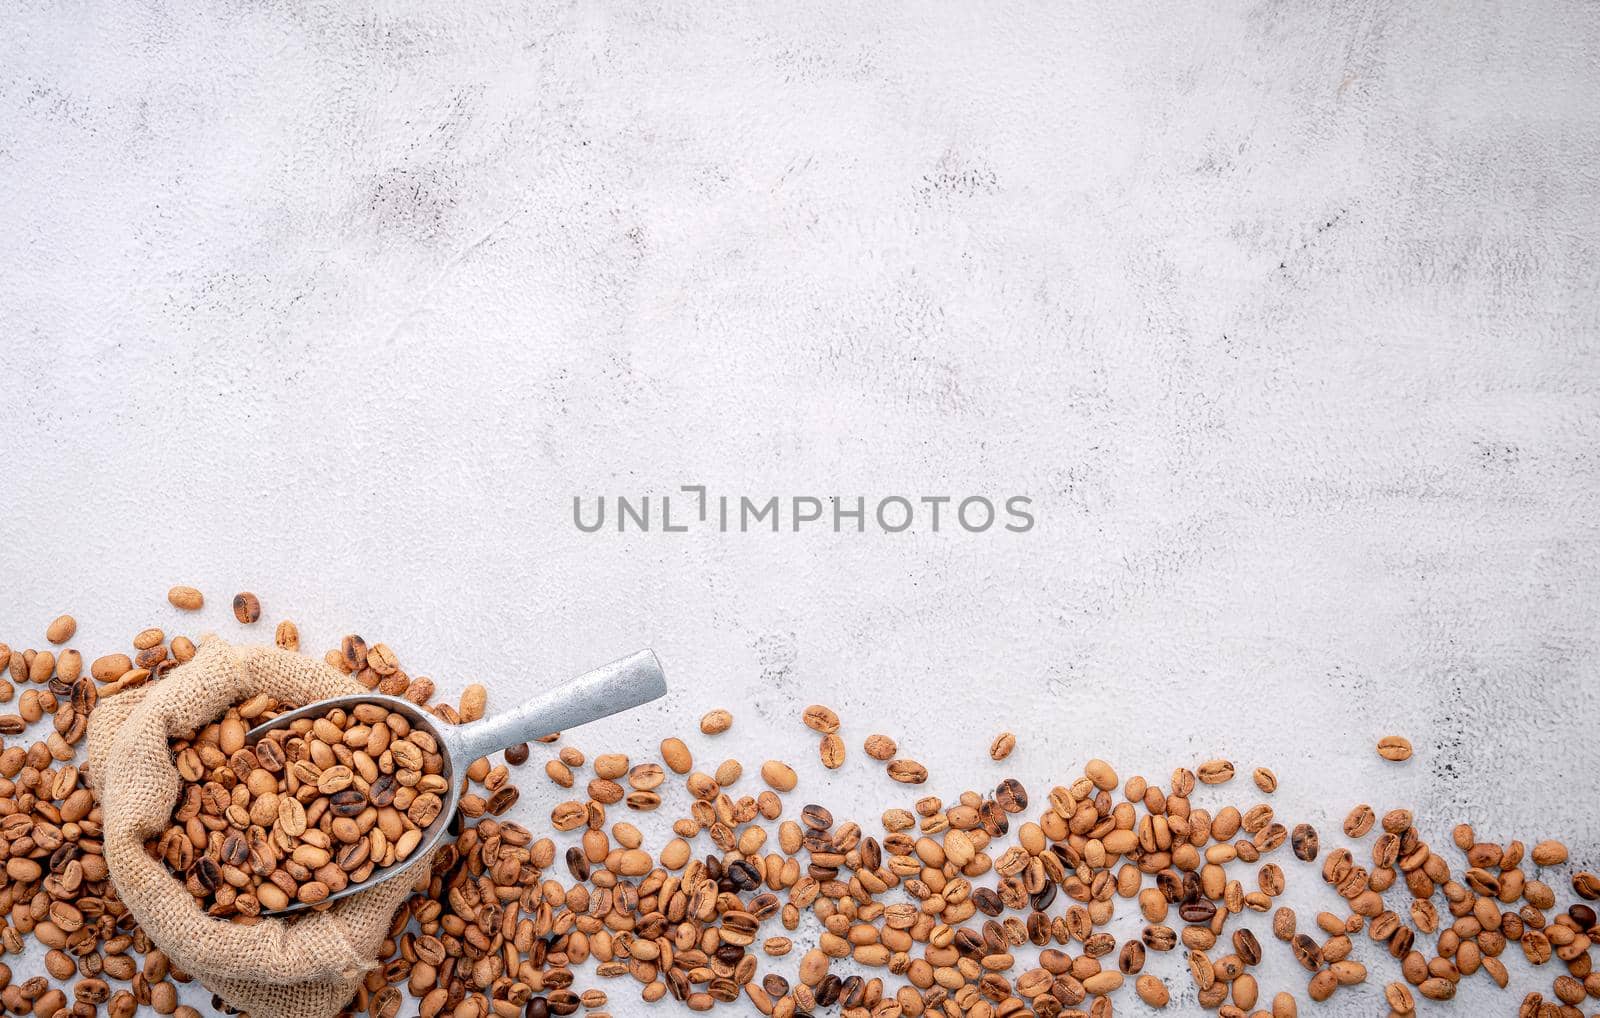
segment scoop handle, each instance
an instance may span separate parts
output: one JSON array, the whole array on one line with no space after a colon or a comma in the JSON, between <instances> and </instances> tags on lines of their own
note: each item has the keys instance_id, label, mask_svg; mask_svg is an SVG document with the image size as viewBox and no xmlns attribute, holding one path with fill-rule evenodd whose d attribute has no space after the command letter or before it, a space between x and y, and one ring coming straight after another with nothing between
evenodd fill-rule
<instances>
[{"instance_id":1,"label":"scoop handle","mask_svg":"<svg viewBox=\"0 0 1600 1018\"><path fill-rule=\"evenodd\" d=\"M600 667L554 687L513 710L457 729L459 766L517 744L527 742L552 733L570 729L658 699L667 692L665 677L655 653L647 649Z\"/></svg>"}]
</instances>

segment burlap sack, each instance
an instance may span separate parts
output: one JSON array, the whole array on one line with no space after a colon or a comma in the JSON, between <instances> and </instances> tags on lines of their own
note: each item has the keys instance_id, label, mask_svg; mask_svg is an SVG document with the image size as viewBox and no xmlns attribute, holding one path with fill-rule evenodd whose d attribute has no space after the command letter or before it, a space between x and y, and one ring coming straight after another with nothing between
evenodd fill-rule
<instances>
[{"instance_id":1,"label":"burlap sack","mask_svg":"<svg viewBox=\"0 0 1600 1018\"><path fill-rule=\"evenodd\" d=\"M262 692L302 704L362 690L363 686L316 659L268 647L234 647L215 637L206 637L194 658L158 682L102 699L91 716L88 734L90 778L103 806L105 855L111 878L121 899L149 936L178 965L232 1005L257 1018L327 1018L338 1013L352 997L379 948L425 859L407 874L343 899L326 912L244 926L207 916L179 881L145 851L144 843L167 829L181 783L168 747L168 736L186 734L218 718L229 706Z\"/></svg>"}]
</instances>

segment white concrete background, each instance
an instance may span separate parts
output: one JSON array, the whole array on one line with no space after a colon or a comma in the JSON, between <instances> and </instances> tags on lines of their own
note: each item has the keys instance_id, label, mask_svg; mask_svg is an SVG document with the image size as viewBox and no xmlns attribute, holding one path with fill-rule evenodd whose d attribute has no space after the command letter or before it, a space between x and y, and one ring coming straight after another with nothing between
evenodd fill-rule
<instances>
[{"instance_id":1,"label":"white concrete background","mask_svg":"<svg viewBox=\"0 0 1600 1018\"><path fill-rule=\"evenodd\" d=\"M1412 805L1439 841L1462 818L1492 838L1566 836L1583 865L1600 864L1594 783L1600 579L1600 346L1596 278L1600 10L1588 3L1262 5L745 5L11 3L0 38L0 463L0 639L29 646L57 611L76 612L86 653L118 647L142 625L183 625L161 599L170 582L202 585L215 605L202 623L239 638L225 600L247 587L321 649L351 629L388 642L447 689L482 678L503 704L541 683L647 643L659 649L676 687L665 708L582 732L579 744L641 751L717 704L734 709L738 726L707 754L815 758L798 707L827 701L844 713L851 747L881 728L930 765L944 796L1015 772L1039 794L1096 754L1154 777L1217 754L1279 771L1281 814L1319 823L1329 844L1350 804ZM689 482L733 495L1032 495L1039 524L1030 534L579 534L570 521L573 495L669 493ZM827 786L814 764L803 788L844 814L906 797L857 754ZM1371 743L1387 731L1409 734L1420 751L1408 768L1380 764ZM1022 739L1006 768L988 763L983 746L1005 726ZM1378 1014L1377 984L1315 1013ZM1456 1013L1509 1006L1474 982ZM1330 902L1309 870L1296 883L1305 911ZM1514 964L1520 990L1549 987Z\"/></svg>"}]
</instances>

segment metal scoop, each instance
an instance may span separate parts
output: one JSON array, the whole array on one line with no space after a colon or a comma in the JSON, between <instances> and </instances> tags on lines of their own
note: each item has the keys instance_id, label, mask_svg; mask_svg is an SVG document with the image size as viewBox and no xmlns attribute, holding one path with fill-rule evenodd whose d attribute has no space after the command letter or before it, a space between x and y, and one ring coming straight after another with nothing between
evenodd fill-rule
<instances>
[{"instance_id":1,"label":"metal scoop","mask_svg":"<svg viewBox=\"0 0 1600 1018\"><path fill-rule=\"evenodd\" d=\"M449 787L441 813L424 832L420 844L406 859L375 870L366 880L334 893L317 905L295 902L279 910L262 910L262 914L284 915L324 905L402 874L415 861L426 856L447 832L460 804L463 771L472 761L554 732L567 730L658 699L667 689L663 672L652 650L644 650L596 669L553 688L515 709L465 726L450 726L408 700L374 693L354 694L322 701L290 711L248 731L247 743L252 745L266 733L285 727L300 718L322 716L334 708L348 709L361 704L378 704L407 718L413 727L426 732L437 740L443 760L442 776Z\"/></svg>"}]
</instances>

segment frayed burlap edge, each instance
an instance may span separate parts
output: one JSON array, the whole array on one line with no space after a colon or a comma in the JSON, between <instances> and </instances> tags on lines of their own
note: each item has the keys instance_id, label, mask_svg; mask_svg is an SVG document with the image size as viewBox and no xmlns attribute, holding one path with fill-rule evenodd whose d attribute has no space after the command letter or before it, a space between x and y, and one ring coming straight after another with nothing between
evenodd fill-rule
<instances>
[{"instance_id":1,"label":"frayed burlap edge","mask_svg":"<svg viewBox=\"0 0 1600 1018\"><path fill-rule=\"evenodd\" d=\"M214 636L206 636L193 660L173 670L162 680L103 699L92 714L88 732L89 778L102 803L105 857L116 892L146 933L175 963L230 1004L256 1018L326 1018L339 1012L351 999L365 973L376 965L375 957L398 909L429 860L422 859L406 874L340 901L329 910L289 921L269 919L247 927L207 916L181 883L143 845L166 830L181 786L167 739L189 733L219 718L230 706L262 692L301 704L364 690L359 683L314 658L269 647L234 647Z\"/></svg>"}]
</instances>

